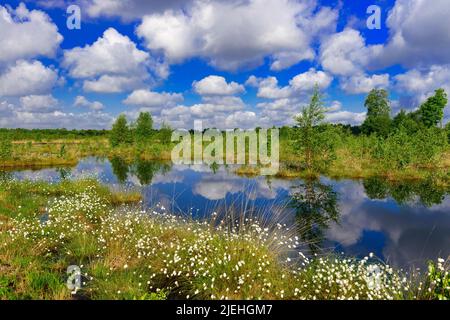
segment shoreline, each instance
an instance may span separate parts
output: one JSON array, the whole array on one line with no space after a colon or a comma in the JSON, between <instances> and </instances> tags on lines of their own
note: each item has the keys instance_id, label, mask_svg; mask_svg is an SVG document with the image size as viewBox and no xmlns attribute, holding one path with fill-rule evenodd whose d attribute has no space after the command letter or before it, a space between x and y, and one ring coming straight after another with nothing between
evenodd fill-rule
<instances>
[{"instance_id":1,"label":"shoreline","mask_svg":"<svg viewBox=\"0 0 450 320\"><path fill-rule=\"evenodd\" d=\"M110 158L117 157L129 163L139 159L145 161L171 161L171 144L154 143L150 142L139 146L135 145L111 148L106 138L87 138L85 139L61 139L35 142L29 141L13 141L14 146L20 145L20 148L15 150L12 159L0 159L0 170L11 172L17 169L24 170L36 170L54 167L75 167L83 159L89 157ZM430 164L419 167L413 165L402 169L386 169L381 162L368 158L358 158L348 155L348 150L342 148L336 158L327 166L325 171L310 171L298 167L298 163L301 163L301 157L293 155L285 141L281 143L280 158L280 169L274 177L286 179L296 178L307 179L314 179L324 175L334 179L364 179L377 177L386 179L391 182L400 181L422 181L433 175L442 187L450 187L450 152L448 151L441 155L441 160L435 165ZM250 177L260 175L258 166L243 165L235 170L236 174Z\"/></svg>"},{"instance_id":2,"label":"shoreline","mask_svg":"<svg viewBox=\"0 0 450 320\"><path fill-rule=\"evenodd\" d=\"M441 281L448 281L448 262L441 260L430 264L430 272L422 274L397 270L381 262L371 254L362 259L333 254L317 257L307 257L294 251L299 244L288 230L252 219L237 228L227 225L227 217L217 217L217 224L173 215L161 206L149 211L143 211L133 206L141 200L136 194L112 192L94 180L77 180L53 184L40 181L0 182L1 197L0 202L0 270L0 283L8 283L6 290L0 291L0 299L134 299L151 300L174 299L259 299L276 300L317 299L436 299L448 297L448 292L440 286ZM67 265L81 266L84 285L72 296L65 282ZM372 268L378 268L381 282L371 283Z\"/></svg>"}]
</instances>

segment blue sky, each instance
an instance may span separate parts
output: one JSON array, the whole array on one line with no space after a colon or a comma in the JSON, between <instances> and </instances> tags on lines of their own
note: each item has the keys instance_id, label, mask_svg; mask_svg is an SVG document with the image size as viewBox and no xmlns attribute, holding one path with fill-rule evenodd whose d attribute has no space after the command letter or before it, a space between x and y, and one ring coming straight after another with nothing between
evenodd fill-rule
<instances>
[{"instance_id":1,"label":"blue sky","mask_svg":"<svg viewBox=\"0 0 450 320\"><path fill-rule=\"evenodd\" d=\"M203 119L204 125L225 128L282 125L292 125L292 118L308 100L312 87L317 83L323 92L330 122L358 124L365 118L364 97L373 87L389 89L394 114L402 108L412 110L441 86L450 92L450 46L449 25L450 3L446 0L428 2L424 0L367 0L353 1L331 0L224 0L109 1L85 0L76 1L51 0L47 1L6 1L0 9L0 126L35 128L55 127L78 128L108 128L119 113L125 113L132 121L140 111L151 111L157 125L166 122L175 127L191 128L195 119ZM77 4L81 11L81 30L69 30L66 25L68 15L65 10L71 4ZM367 29L367 7L377 5L381 10L381 29ZM447 107L446 120L450 118Z\"/></svg>"}]
</instances>

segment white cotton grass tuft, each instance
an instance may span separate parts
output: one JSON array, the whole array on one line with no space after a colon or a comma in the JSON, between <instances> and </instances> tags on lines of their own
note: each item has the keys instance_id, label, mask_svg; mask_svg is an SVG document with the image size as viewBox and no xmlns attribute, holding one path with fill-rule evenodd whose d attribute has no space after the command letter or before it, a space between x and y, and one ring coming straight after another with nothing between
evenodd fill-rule
<instances>
[{"instance_id":1,"label":"white cotton grass tuft","mask_svg":"<svg viewBox=\"0 0 450 320\"><path fill-rule=\"evenodd\" d=\"M235 204L214 208L211 220L195 220L186 215L173 215L161 204L147 210L136 207L126 207L114 208L98 193L94 185L81 192L58 197L49 202L45 221L39 217L28 219L17 218L12 221L13 227L7 230L10 241L30 242L37 248L46 248L49 254L56 248L63 248L74 239L91 238L97 251L90 258L92 265L84 265L83 272L86 276L87 288L96 294L103 292L108 298L141 297L148 293L165 294L182 298L208 299L390 299L409 298L414 281L406 278L403 274L375 259L373 253L361 260L335 255L308 256L299 250L302 244L297 234L298 230L284 221L282 216L259 215L248 203ZM448 272L443 260L438 260L438 271ZM275 213L277 208L264 208L268 212ZM95 274L99 266L103 266L104 272ZM120 280L127 284L119 287ZM69 256L74 250L67 250ZM424 284L421 290L428 290Z\"/></svg>"}]
</instances>

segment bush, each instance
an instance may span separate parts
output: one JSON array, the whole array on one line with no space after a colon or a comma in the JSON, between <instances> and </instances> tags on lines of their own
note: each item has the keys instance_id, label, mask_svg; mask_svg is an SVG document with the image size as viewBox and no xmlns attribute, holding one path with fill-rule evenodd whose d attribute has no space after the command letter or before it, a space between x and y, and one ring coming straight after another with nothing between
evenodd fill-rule
<instances>
[{"instance_id":1,"label":"bush","mask_svg":"<svg viewBox=\"0 0 450 320\"><path fill-rule=\"evenodd\" d=\"M4 160L9 159L12 157L12 142L10 138L6 136L4 136L0 138L0 159Z\"/></svg>"},{"instance_id":2,"label":"bush","mask_svg":"<svg viewBox=\"0 0 450 320\"><path fill-rule=\"evenodd\" d=\"M373 156L381 161L385 167L390 168L402 169L410 165L427 165L437 160L437 157L440 156L447 146L448 142L444 131L436 127L428 128L424 128L411 135L405 127L401 127L393 133L389 135L387 139L379 138L373 150Z\"/></svg>"},{"instance_id":3,"label":"bush","mask_svg":"<svg viewBox=\"0 0 450 320\"><path fill-rule=\"evenodd\" d=\"M172 130L170 126L167 124L163 123L160 130L158 132L158 138L162 144L163 143L166 144L171 143Z\"/></svg>"}]
</instances>

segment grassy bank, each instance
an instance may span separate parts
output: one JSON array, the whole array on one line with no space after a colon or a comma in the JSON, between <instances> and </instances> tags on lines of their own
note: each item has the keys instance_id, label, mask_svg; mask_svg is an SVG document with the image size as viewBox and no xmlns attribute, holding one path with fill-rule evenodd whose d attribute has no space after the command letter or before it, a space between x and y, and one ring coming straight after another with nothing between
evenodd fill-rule
<instances>
[{"instance_id":1,"label":"grassy bank","mask_svg":"<svg viewBox=\"0 0 450 320\"><path fill-rule=\"evenodd\" d=\"M275 224L263 224L249 217L236 220L215 215L211 221L196 221L171 215L162 206L144 212L135 205L122 205L140 199L136 194L115 194L92 180L56 183L4 181L0 183L0 299L166 299L177 298L200 299L432 299L449 297L449 282L448 265L440 260L428 274L408 274L395 270L371 257L362 260L333 256L307 258L297 252L298 241L288 228ZM80 265L83 275L83 288L73 296L66 287L66 270L69 265Z\"/></svg>"},{"instance_id":2,"label":"grassy bank","mask_svg":"<svg viewBox=\"0 0 450 320\"><path fill-rule=\"evenodd\" d=\"M450 150L444 153L436 159L426 164L413 164L400 168L390 167L384 160L376 159L360 145L354 145L350 143L340 142L336 151L336 157L323 170L309 170L301 166L304 161L301 155L297 154L292 146L292 141L288 139L281 139L280 144L280 167L277 176L284 178L315 178L321 175L326 175L333 178L340 179L348 178L353 179L377 177L382 177L390 181L413 180L424 180L432 174L439 183L444 186L450 186ZM103 137L90 137L81 139L58 139L38 141L24 140L13 142L13 149L12 156L7 159L0 159L0 167L4 170L12 170L22 168L39 168L57 166L75 166L81 158L91 156L112 158L117 157L130 163L137 159L166 161L171 160L171 151L174 144L161 143L160 141L152 141L142 144L123 145L112 149L107 138ZM240 175L255 176L260 174L260 168L253 166L242 166L235 171Z\"/></svg>"},{"instance_id":3,"label":"grassy bank","mask_svg":"<svg viewBox=\"0 0 450 320\"><path fill-rule=\"evenodd\" d=\"M398 166L398 159L393 159L384 156L380 158L374 156L374 139L364 136L356 137L344 135L342 136L337 135L334 142L335 148L332 158L324 162L320 168L307 168L304 166L305 160L303 155L295 151L295 142L286 138L280 139L280 166L276 177L285 178L304 178L306 179L317 178L323 175L336 179L364 179L378 177L394 182L397 181L418 181L425 180L432 176L436 182L445 187L450 186L450 149L446 148L443 152L438 153L432 157L421 159L421 161L412 161L402 166ZM248 176L256 176L260 175L260 168L256 166L243 165L236 170L237 174Z\"/></svg>"},{"instance_id":4,"label":"grassy bank","mask_svg":"<svg viewBox=\"0 0 450 320\"><path fill-rule=\"evenodd\" d=\"M78 139L64 139L42 140L38 141L34 140L26 140L12 141L11 155L0 159L0 168L7 170L12 170L16 168L38 168L56 166L75 166L81 158L89 156L104 156L109 153L108 140L104 138L80 138Z\"/></svg>"},{"instance_id":5,"label":"grassy bank","mask_svg":"<svg viewBox=\"0 0 450 320\"><path fill-rule=\"evenodd\" d=\"M92 156L108 158L119 157L129 162L138 158L142 160L170 160L172 145L160 143L159 141L155 141L139 145L125 145L114 148L111 147L107 138L101 137L95 138L63 139L43 140L39 141L29 140L13 141L11 155L6 158L0 158L0 169L7 170L13 170L19 168L40 168L56 166L75 166L81 158Z\"/></svg>"}]
</instances>

